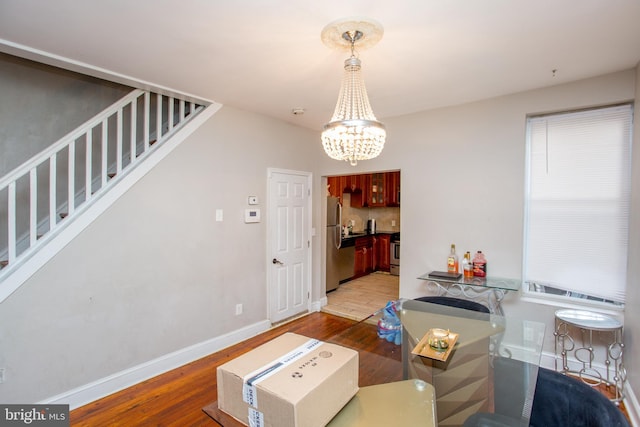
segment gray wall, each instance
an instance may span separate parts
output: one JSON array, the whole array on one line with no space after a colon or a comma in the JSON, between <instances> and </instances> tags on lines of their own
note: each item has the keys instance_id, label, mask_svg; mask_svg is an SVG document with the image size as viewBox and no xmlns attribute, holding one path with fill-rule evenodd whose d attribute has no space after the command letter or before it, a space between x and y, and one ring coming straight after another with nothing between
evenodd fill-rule
<instances>
[{"instance_id":1,"label":"gray wall","mask_svg":"<svg viewBox=\"0 0 640 427\"><path fill-rule=\"evenodd\" d=\"M0 176L3 176L68 133L87 120L131 91L131 88L74 73L68 71L0 53L0 154Z\"/></svg>"},{"instance_id":2,"label":"gray wall","mask_svg":"<svg viewBox=\"0 0 640 427\"><path fill-rule=\"evenodd\" d=\"M355 166L329 160L322 152L317 133L226 107L213 117L14 294L0 305L0 366L7 368L7 382L0 385L0 402L37 401L175 351L263 320L267 318L265 221L256 227L246 227L240 219L250 193L266 201L266 169L272 167L309 171L314 174L313 300L323 297L321 235L325 190L320 176L400 169L402 174L401 224L403 251L400 291L403 298L424 294L424 284L415 277L431 270L442 269L447 249L453 241L461 251L482 249L488 256L490 274L517 278L521 276L526 115L632 100L636 95L636 69L573 83L385 120L390 138L381 157ZM555 306L520 300L513 294L506 303L506 313L547 323L546 351L553 351L551 330ZM639 326L637 316L627 312L627 358L633 386L637 386L637 350L633 339ZM632 224L637 236L640 218L636 186ZM628 308L638 305L638 291L630 290ZM233 316L233 307L238 301L244 304L244 316ZM216 208L224 208L225 221L217 224L214 220ZM636 178L639 168L637 131L634 164ZM633 236L631 254L637 258L639 241Z\"/></svg>"},{"instance_id":3,"label":"gray wall","mask_svg":"<svg viewBox=\"0 0 640 427\"><path fill-rule=\"evenodd\" d=\"M7 370L7 381L0 385L0 402L34 402L88 383L176 351L266 319L267 311L265 250L266 222L248 225L243 222L247 195L257 195L265 207L267 167L313 171L320 148L316 133L262 117L225 107L146 176L24 285L0 305L0 365ZM233 312L236 303L244 304L244 314L236 317ZM223 209L225 221L215 222L215 209Z\"/></svg>"}]
</instances>

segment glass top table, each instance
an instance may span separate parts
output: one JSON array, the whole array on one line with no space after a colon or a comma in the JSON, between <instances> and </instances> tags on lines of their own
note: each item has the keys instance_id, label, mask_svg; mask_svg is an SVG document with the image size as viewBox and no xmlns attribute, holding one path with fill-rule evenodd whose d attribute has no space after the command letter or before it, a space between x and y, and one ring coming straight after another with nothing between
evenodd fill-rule
<instances>
[{"instance_id":1,"label":"glass top table","mask_svg":"<svg viewBox=\"0 0 640 427\"><path fill-rule=\"evenodd\" d=\"M454 297L461 297L471 300L484 300L485 305L494 313L502 315L504 314L501 306L501 302L507 292L520 290L522 284L521 280L490 276L484 278L480 277L476 277L466 278L461 275L457 278L442 277L435 274L439 272L431 272L419 276L418 279L425 281L430 294L439 295L444 295Z\"/></svg>"},{"instance_id":2,"label":"glass top table","mask_svg":"<svg viewBox=\"0 0 640 427\"><path fill-rule=\"evenodd\" d=\"M359 352L361 394L371 403L370 410L366 408L367 401L352 400L329 425L333 426L362 425L376 425L359 423L360 417L385 404L391 405L395 413L407 414L412 411L414 420L422 425L461 426L468 418L477 413L498 414L503 423L507 420L515 426L528 425L532 406L545 329L544 323L524 320L413 300L398 300L396 304L396 313L400 321L401 339L400 344L377 337L378 323L384 316L384 310L380 310L369 317L332 337L326 341L355 349ZM434 328L447 330L452 338L450 350L434 353L430 347L425 350L427 333ZM394 399L388 388L379 387L384 384L397 384L397 388L402 390L402 397ZM384 399L372 399L379 393L387 393ZM416 400L420 402L421 409L415 412ZM351 410L351 417L340 416Z\"/></svg>"}]
</instances>

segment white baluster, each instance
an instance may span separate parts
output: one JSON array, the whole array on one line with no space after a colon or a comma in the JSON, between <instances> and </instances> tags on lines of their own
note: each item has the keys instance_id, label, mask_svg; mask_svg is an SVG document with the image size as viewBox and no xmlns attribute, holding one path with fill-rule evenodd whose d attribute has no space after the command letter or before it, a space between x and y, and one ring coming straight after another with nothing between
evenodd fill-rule
<instances>
[{"instance_id":1,"label":"white baluster","mask_svg":"<svg viewBox=\"0 0 640 427\"><path fill-rule=\"evenodd\" d=\"M168 130L171 131L174 127L174 98L169 96L168 101Z\"/></svg>"},{"instance_id":2,"label":"white baluster","mask_svg":"<svg viewBox=\"0 0 640 427\"><path fill-rule=\"evenodd\" d=\"M179 100L179 123L183 123L182 122L185 118L185 103L187 103L183 100Z\"/></svg>"},{"instance_id":3,"label":"white baluster","mask_svg":"<svg viewBox=\"0 0 640 427\"><path fill-rule=\"evenodd\" d=\"M133 164L136 158L136 149L137 127L137 98L131 102L131 121L130 125L131 129L130 136L130 164Z\"/></svg>"},{"instance_id":4,"label":"white baluster","mask_svg":"<svg viewBox=\"0 0 640 427\"><path fill-rule=\"evenodd\" d=\"M15 260L16 254L16 229L17 225L16 222L16 180L9 182L8 189L8 259L9 265Z\"/></svg>"},{"instance_id":5,"label":"white baluster","mask_svg":"<svg viewBox=\"0 0 640 427\"><path fill-rule=\"evenodd\" d=\"M49 159L49 216L50 223L49 227L49 231L52 231L55 227L57 223L56 201L57 199L57 153L53 153Z\"/></svg>"},{"instance_id":6,"label":"white baluster","mask_svg":"<svg viewBox=\"0 0 640 427\"><path fill-rule=\"evenodd\" d=\"M92 140L93 128L90 128L86 134L85 139L86 143L85 174L85 201L87 201L91 198L92 186Z\"/></svg>"},{"instance_id":7,"label":"white baluster","mask_svg":"<svg viewBox=\"0 0 640 427\"><path fill-rule=\"evenodd\" d=\"M150 93L145 91L144 98L144 129L143 133L144 153L149 149L150 136L150 132L149 128L150 124Z\"/></svg>"},{"instance_id":8,"label":"white baluster","mask_svg":"<svg viewBox=\"0 0 640 427\"><path fill-rule=\"evenodd\" d=\"M37 177L37 167L33 167L30 171L30 243L30 247L34 246L37 240L37 198L38 194Z\"/></svg>"},{"instance_id":9,"label":"white baluster","mask_svg":"<svg viewBox=\"0 0 640 427\"><path fill-rule=\"evenodd\" d=\"M107 181L108 156L108 130L107 126L108 122L108 118L105 118L102 123L101 154L102 152L101 165L101 189L106 185Z\"/></svg>"},{"instance_id":10,"label":"white baluster","mask_svg":"<svg viewBox=\"0 0 640 427\"><path fill-rule=\"evenodd\" d=\"M117 121L116 148L116 174L120 173L122 169L122 156L123 134L123 108L117 110L116 117Z\"/></svg>"},{"instance_id":11,"label":"white baluster","mask_svg":"<svg viewBox=\"0 0 640 427\"><path fill-rule=\"evenodd\" d=\"M67 202L68 208L67 214L70 215L74 212L75 208L75 145L76 141L75 139L70 142L68 149L68 198Z\"/></svg>"},{"instance_id":12,"label":"white baluster","mask_svg":"<svg viewBox=\"0 0 640 427\"><path fill-rule=\"evenodd\" d=\"M162 136L162 95L158 93L157 96L157 104L156 125L156 142L159 142Z\"/></svg>"}]
</instances>

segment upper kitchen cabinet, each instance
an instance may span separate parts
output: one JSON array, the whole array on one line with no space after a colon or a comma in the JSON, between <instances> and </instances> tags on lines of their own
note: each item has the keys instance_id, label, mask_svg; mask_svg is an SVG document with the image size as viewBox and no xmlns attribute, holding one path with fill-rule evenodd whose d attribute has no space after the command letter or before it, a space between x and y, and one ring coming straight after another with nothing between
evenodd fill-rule
<instances>
[{"instance_id":1,"label":"upper kitchen cabinet","mask_svg":"<svg viewBox=\"0 0 640 427\"><path fill-rule=\"evenodd\" d=\"M346 183L346 177L342 176L335 176L331 177L328 177L327 180L329 194L334 197L338 197L341 204L343 201L343 194Z\"/></svg>"},{"instance_id":2,"label":"upper kitchen cabinet","mask_svg":"<svg viewBox=\"0 0 640 427\"><path fill-rule=\"evenodd\" d=\"M331 196L338 197L342 203L344 193L351 193L350 206L356 208L383 207L400 207L400 171L390 172L328 177L328 189Z\"/></svg>"},{"instance_id":3,"label":"upper kitchen cabinet","mask_svg":"<svg viewBox=\"0 0 640 427\"><path fill-rule=\"evenodd\" d=\"M385 207L385 189L386 185L385 180L385 173L374 173L370 175L369 198L369 207Z\"/></svg>"},{"instance_id":4,"label":"upper kitchen cabinet","mask_svg":"<svg viewBox=\"0 0 640 427\"><path fill-rule=\"evenodd\" d=\"M400 206L400 171L391 172L385 173L385 202L386 206L391 207L396 207Z\"/></svg>"},{"instance_id":5,"label":"upper kitchen cabinet","mask_svg":"<svg viewBox=\"0 0 640 427\"><path fill-rule=\"evenodd\" d=\"M352 179L353 191L351 195L351 207L360 208L369 207L369 187L370 175L366 174L361 175L355 175L351 177Z\"/></svg>"}]
</instances>

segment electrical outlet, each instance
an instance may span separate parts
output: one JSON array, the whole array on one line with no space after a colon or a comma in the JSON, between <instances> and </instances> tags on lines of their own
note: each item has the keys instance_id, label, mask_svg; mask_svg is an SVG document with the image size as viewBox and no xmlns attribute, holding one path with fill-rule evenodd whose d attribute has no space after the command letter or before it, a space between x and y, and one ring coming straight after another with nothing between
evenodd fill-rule
<instances>
[{"instance_id":1,"label":"electrical outlet","mask_svg":"<svg viewBox=\"0 0 640 427\"><path fill-rule=\"evenodd\" d=\"M235 314L237 315L241 315L243 311L243 305L241 304L236 304L235 310Z\"/></svg>"},{"instance_id":2,"label":"electrical outlet","mask_svg":"<svg viewBox=\"0 0 640 427\"><path fill-rule=\"evenodd\" d=\"M5 382L5 368L0 368L0 384Z\"/></svg>"}]
</instances>

